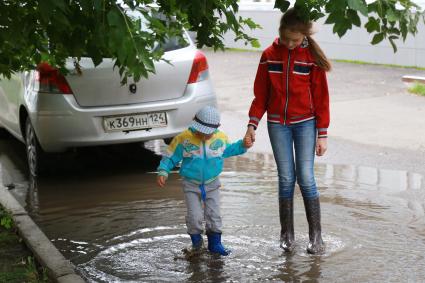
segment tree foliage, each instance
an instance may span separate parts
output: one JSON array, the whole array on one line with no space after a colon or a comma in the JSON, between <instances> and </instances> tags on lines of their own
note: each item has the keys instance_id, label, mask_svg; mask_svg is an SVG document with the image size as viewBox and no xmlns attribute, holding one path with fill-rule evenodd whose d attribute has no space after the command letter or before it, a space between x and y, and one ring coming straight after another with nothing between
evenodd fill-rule
<instances>
[{"instance_id":1,"label":"tree foliage","mask_svg":"<svg viewBox=\"0 0 425 283\"><path fill-rule=\"evenodd\" d=\"M366 20L363 27L370 33L374 35L371 44L377 44L385 39L389 40L395 53L397 50L395 40L401 38L405 41L408 34L416 35L417 31L417 25L421 18L425 21L425 17L422 9L416 4L409 0L376 0L372 1L360 0L296 0L294 5L300 11L300 15L307 20L315 21L326 16L325 24L329 24L333 25L333 32L340 37L344 36L353 26L362 27L361 16L363 16ZM290 2L285 0L276 0L275 4L275 8L279 8L283 12L287 10Z\"/></svg>"},{"instance_id":2,"label":"tree foliage","mask_svg":"<svg viewBox=\"0 0 425 283\"><path fill-rule=\"evenodd\" d=\"M46 62L66 73L66 59L72 57L78 71L80 57L90 57L96 66L102 62L102 58L113 58L125 84L129 76L136 81L155 71L154 62L161 59L163 52L161 45L168 38L176 37L184 41L182 33L183 28L197 33L197 47L207 46L216 49L224 49L223 36L226 32L233 31L236 40L241 40L255 47L259 46L258 41L249 35L250 29L261 28L250 19L238 16L238 0L123 0L119 1L105 0L1 0L0 5L0 74L9 77L14 72L33 69L41 62ZM395 40L401 37L404 41L408 33L416 34L418 21L422 15L417 6L409 0L376 0L367 4L364 0L298 0L294 3L303 18L315 21L326 16L326 24L333 24L333 31L341 37L353 26L362 26L360 15L366 17L367 21L364 25L368 32L374 34L372 44L376 44L387 38L396 50ZM284 12L290 7L290 1L276 0L275 6Z\"/></svg>"}]
</instances>

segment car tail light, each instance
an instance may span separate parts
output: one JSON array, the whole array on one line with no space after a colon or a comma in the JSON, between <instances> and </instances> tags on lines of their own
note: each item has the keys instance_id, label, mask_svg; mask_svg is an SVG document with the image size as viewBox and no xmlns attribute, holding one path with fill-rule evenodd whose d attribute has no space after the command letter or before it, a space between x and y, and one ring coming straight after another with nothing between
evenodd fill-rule
<instances>
[{"instance_id":1,"label":"car tail light","mask_svg":"<svg viewBox=\"0 0 425 283\"><path fill-rule=\"evenodd\" d=\"M41 63L37 66L37 70L35 80L39 83L39 87L38 91L43 92L54 93L69 94L73 93L68 83L63 75L56 69L46 63Z\"/></svg>"},{"instance_id":2,"label":"car tail light","mask_svg":"<svg viewBox=\"0 0 425 283\"><path fill-rule=\"evenodd\" d=\"M204 80L208 77L208 65L207 60L205 56L202 52L198 51L197 51L193 62L191 72L188 80L188 84L195 83Z\"/></svg>"}]
</instances>

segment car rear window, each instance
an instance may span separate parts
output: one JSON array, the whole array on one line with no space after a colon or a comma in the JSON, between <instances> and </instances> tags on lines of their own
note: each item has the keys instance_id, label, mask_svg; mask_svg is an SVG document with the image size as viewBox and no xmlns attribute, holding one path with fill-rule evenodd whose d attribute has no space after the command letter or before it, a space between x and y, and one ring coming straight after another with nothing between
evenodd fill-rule
<instances>
[{"instance_id":1,"label":"car rear window","mask_svg":"<svg viewBox=\"0 0 425 283\"><path fill-rule=\"evenodd\" d=\"M165 53L166 52L171 51L183 48L189 46L189 44L185 35L183 35L183 37L185 40L183 42L176 37L169 38L162 44L157 45L158 49L161 46Z\"/></svg>"},{"instance_id":2,"label":"car rear window","mask_svg":"<svg viewBox=\"0 0 425 283\"><path fill-rule=\"evenodd\" d=\"M183 40L175 36L176 37L171 37L166 39L163 43L155 45L154 50L158 48L162 48L165 52L176 50L189 46L189 40L185 30L182 30L182 32ZM142 20L142 29L146 30L146 31L150 30L146 27L146 20L142 14L140 12L136 11L127 10L127 14L131 17L138 18ZM155 16L161 19L165 19L164 18L161 14L156 13Z\"/></svg>"}]
</instances>

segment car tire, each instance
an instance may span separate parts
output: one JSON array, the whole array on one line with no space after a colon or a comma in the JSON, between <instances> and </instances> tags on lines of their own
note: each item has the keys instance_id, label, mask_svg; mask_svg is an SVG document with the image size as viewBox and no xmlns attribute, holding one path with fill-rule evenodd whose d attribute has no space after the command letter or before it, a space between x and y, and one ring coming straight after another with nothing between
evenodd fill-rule
<instances>
[{"instance_id":1,"label":"car tire","mask_svg":"<svg viewBox=\"0 0 425 283\"><path fill-rule=\"evenodd\" d=\"M165 144L168 145L171 143L174 137L170 137L172 138L165 138L163 139Z\"/></svg>"},{"instance_id":2,"label":"car tire","mask_svg":"<svg viewBox=\"0 0 425 283\"><path fill-rule=\"evenodd\" d=\"M43 171L44 172L46 160L46 153L42 150L35 132L30 120L27 116L25 127L25 141L27 158L28 168L31 175L35 177L40 175Z\"/></svg>"},{"instance_id":3,"label":"car tire","mask_svg":"<svg viewBox=\"0 0 425 283\"><path fill-rule=\"evenodd\" d=\"M0 138L8 138L10 136L6 129L2 128L1 127L0 125Z\"/></svg>"},{"instance_id":4,"label":"car tire","mask_svg":"<svg viewBox=\"0 0 425 283\"><path fill-rule=\"evenodd\" d=\"M0 138L5 138L9 137L9 135L6 129L0 124Z\"/></svg>"}]
</instances>

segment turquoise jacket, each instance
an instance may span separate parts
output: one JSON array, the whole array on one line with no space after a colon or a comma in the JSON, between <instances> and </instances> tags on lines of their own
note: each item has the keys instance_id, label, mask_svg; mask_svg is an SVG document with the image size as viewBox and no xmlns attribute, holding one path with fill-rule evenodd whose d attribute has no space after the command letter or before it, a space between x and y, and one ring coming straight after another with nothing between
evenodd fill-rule
<instances>
[{"instance_id":1,"label":"turquoise jacket","mask_svg":"<svg viewBox=\"0 0 425 283\"><path fill-rule=\"evenodd\" d=\"M158 168L158 175L168 176L168 173L182 161L181 167L179 172L181 176L188 180L199 184L208 183L217 178L222 171L223 165L223 159L245 153L247 150L243 145L242 139L234 143L230 143L228 137L222 132L218 130L214 133L212 137L204 142L194 134L195 130L189 128L174 138L168 147L167 152L163 157Z\"/></svg>"}]
</instances>

